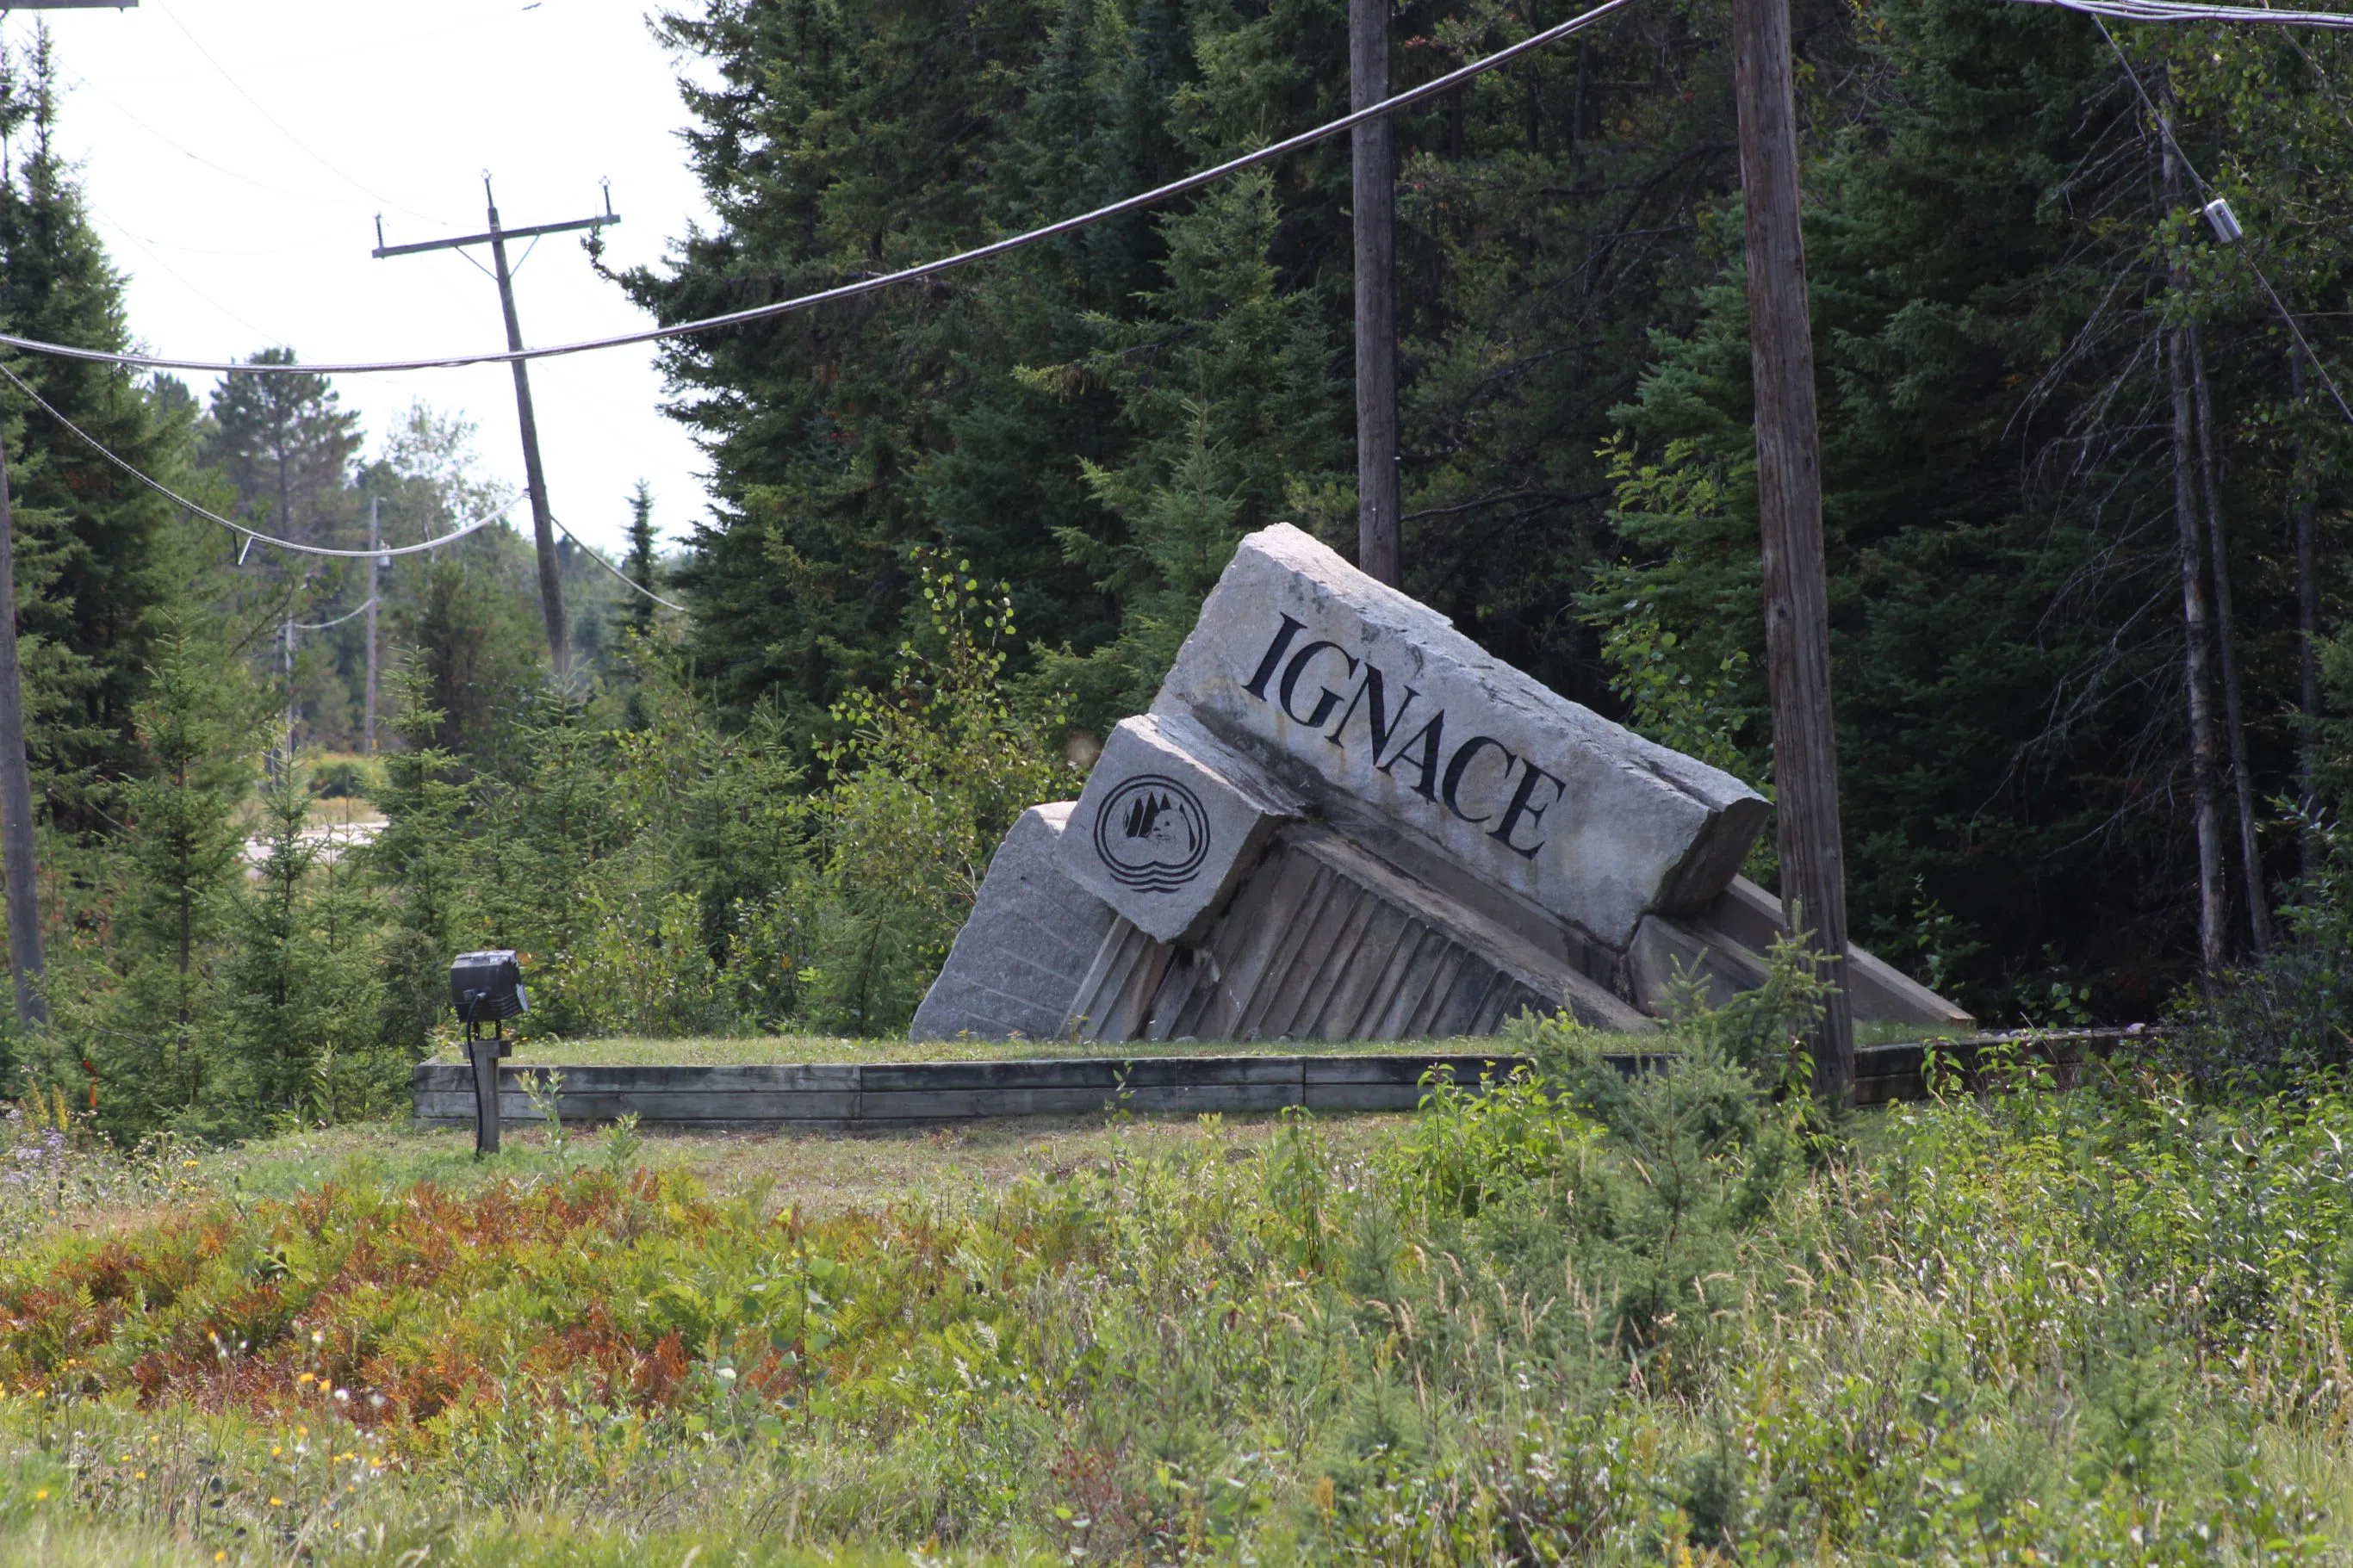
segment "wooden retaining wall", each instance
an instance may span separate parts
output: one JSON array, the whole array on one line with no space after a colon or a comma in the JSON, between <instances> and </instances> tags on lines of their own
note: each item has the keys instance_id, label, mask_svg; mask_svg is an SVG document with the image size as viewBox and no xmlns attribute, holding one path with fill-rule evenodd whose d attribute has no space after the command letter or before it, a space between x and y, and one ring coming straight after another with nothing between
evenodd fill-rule
<instances>
[{"instance_id":1,"label":"wooden retaining wall","mask_svg":"<svg viewBox=\"0 0 2353 1568\"><path fill-rule=\"evenodd\" d=\"M539 1120L520 1081L525 1072L563 1075L556 1110L565 1121L605 1122L633 1112L648 1126L718 1131L791 1129L881 1131L966 1121L1042 1115L1097 1115L1123 1108L1138 1113L1269 1112L1297 1105L1317 1112L1411 1110L1419 1102L1425 1073L1447 1067L1464 1086L1506 1076L1526 1058L1473 1054L1302 1055L1277 1056L1111 1057L901 1064L586 1067L508 1061L500 1069L501 1118L511 1123ZM2006 1081L1985 1068L1996 1059L2042 1063L2056 1087L2073 1087L2087 1063L2136 1038L2136 1031L2087 1031L2031 1037L1982 1037L1948 1047L1970 1089ZM1926 1046L1868 1047L1857 1052L1857 1104L1869 1106L1923 1096ZM413 1114L420 1125L470 1124L474 1111L470 1070L463 1063L427 1062L414 1069ZM1639 1071L1662 1057L1610 1058L1622 1071Z\"/></svg>"}]
</instances>

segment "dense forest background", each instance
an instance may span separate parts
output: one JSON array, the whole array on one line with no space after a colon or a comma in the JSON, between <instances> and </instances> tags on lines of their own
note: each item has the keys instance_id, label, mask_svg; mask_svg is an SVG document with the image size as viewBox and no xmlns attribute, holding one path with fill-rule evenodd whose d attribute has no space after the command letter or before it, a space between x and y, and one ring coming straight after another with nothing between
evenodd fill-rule
<instances>
[{"instance_id":1,"label":"dense forest background","mask_svg":"<svg viewBox=\"0 0 2353 1568\"><path fill-rule=\"evenodd\" d=\"M386 573L385 755L360 783L391 821L364 854L323 857L299 831L330 774L305 752L357 745L364 648L358 618L316 631L365 598L363 572L292 568L137 486L9 387L5 407L44 823L57 1028L11 1047L37 1071L111 1089L122 1125L330 1110L421 1048L448 951L496 942L533 952L543 1029L901 1028L1011 812L1076 786L1089 739L1145 704L1236 538L1286 518L1347 549L1355 535L1345 141L1170 205L915 287L672 344L672 411L705 442L719 499L676 559L656 563L642 496L631 575L687 606L659 613L574 550L566 567L584 680L546 676L524 542L503 525ZM1796 0L1850 893L1859 938L1999 1020L2158 1016L2197 976L2197 877L2176 501L2179 465L2220 548L2198 572L2225 618L2213 651L2243 740L2221 779L2232 962L2295 940L2269 918L2323 869L2342 747L2326 705L2344 597L2346 289L2337 237L2353 216L2353 121L2334 34L2120 26L1994 0ZM1728 25L1720 0L1652 1L1400 119L1399 263L1407 587L1559 690L1769 786ZM687 145L719 220L615 287L663 321L736 310L946 253L1126 195L1344 111L1346 7L1336 0L977 0L881 5L710 0L655 24L697 67ZM99 366L24 358L10 366L69 419L180 491L289 538L364 544L373 501L390 543L425 539L490 504L461 430L425 408L369 443L322 377L230 378L206 392ZM120 349L133 329L49 133L61 111L46 42L0 78L0 320L31 337ZM1403 87L1568 16L1564 5L1414 0L1395 14ZM2200 445L2177 442L2169 342L2198 353ZM2221 246L2196 210L2226 195L2250 237ZM2166 175L2160 112L2212 191ZM2264 279L2319 356L2303 361Z\"/></svg>"},{"instance_id":2,"label":"dense forest background","mask_svg":"<svg viewBox=\"0 0 2353 1568\"><path fill-rule=\"evenodd\" d=\"M2195 321L2205 363L2250 796L2262 818L2260 863L2231 865L2233 952L2305 850L2288 803L2306 797L2300 588L2334 624L2347 421L2297 366L2248 265L2260 264L2326 357L2341 342L2343 169L2353 137L2329 37L2204 27L2129 30L2119 53L2089 18L1974 0L1797 4L1851 896L1864 941L1947 979L1989 1016L2061 1005L2147 1016L2187 978L2196 916L2166 330ZM1075 722L1096 731L1142 704L1235 536L1280 516L1353 542L1346 146L1339 142L1155 217L1106 226L944 282L673 348L678 412L710 443L724 501L693 542L691 655L732 705L770 700L802 724L882 674L910 623L910 561L939 547L1013 584L1031 689L1071 690ZM1408 588L1556 689L1769 783L1726 8L1663 0L1401 118L1400 266ZM997 0L957 7L721 3L669 23L670 39L721 67L724 88L695 96L695 158L723 224L626 285L667 321L756 303L1081 210L1344 110L1345 7L1331 2ZM1570 7L1414 2L1396 15L1403 87L1560 20ZM2255 238L2225 251L2166 181L2151 113L2176 103L2182 143ZM2296 518L2309 510L2318 561L2298 567Z\"/></svg>"}]
</instances>

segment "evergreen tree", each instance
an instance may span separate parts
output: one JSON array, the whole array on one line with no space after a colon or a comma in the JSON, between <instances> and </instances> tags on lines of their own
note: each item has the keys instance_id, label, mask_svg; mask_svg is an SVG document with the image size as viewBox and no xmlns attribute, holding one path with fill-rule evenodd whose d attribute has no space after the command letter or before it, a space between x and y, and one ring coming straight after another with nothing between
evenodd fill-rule
<instances>
[{"instance_id":1,"label":"evergreen tree","mask_svg":"<svg viewBox=\"0 0 2353 1568\"><path fill-rule=\"evenodd\" d=\"M108 832L107 789L140 765L134 711L143 687L154 609L193 566L174 532L168 504L100 455L50 414L26 406L11 389L0 400L13 416L9 465L16 537L16 581L32 747L52 818L71 836ZM131 346L120 279L91 228L75 173L58 150L58 67L45 26L26 48L0 49L0 317L15 333L93 349L120 352ZM175 486L189 486L190 425L185 403L171 386L151 389L117 366L43 356L22 363L17 371L58 414L129 463Z\"/></svg>"},{"instance_id":2,"label":"evergreen tree","mask_svg":"<svg viewBox=\"0 0 2353 1568\"><path fill-rule=\"evenodd\" d=\"M1330 485L1343 456L1336 393L1328 373L1333 351L1310 293L1282 290L1267 253L1280 217L1270 180L1251 175L1228 184L1194 212L1166 220L1166 285L1147 297L1145 316L1133 324L1099 315L1089 319L1102 340L1084 368L1120 397L1122 422L1137 437L1123 464L1077 463L1094 498L1124 526L1113 535L1069 527L1060 535L1066 554L1091 571L1124 608L1119 637L1087 655L1050 658L1038 677L1044 688L1069 687L1078 697L1075 717L1097 732L1148 705L1206 595L1244 533L1285 515L1288 492ZM1035 381L1061 380L1067 373L1060 367L1021 373Z\"/></svg>"},{"instance_id":3,"label":"evergreen tree","mask_svg":"<svg viewBox=\"0 0 2353 1568\"><path fill-rule=\"evenodd\" d=\"M361 444L357 415L343 410L328 377L308 374L225 375L213 392L205 454L236 489L247 515L280 537L305 542L324 542L337 525L351 520L354 510L348 483L351 468ZM263 349L248 357L253 364L291 365L297 362L291 348Z\"/></svg>"},{"instance_id":4,"label":"evergreen tree","mask_svg":"<svg viewBox=\"0 0 2353 1568\"><path fill-rule=\"evenodd\" d=\"M655 551L656 535L651 519L652 495L647 481L639 479L630 500L631 513L625 568L629 579L647 593L635 595L624 605L624 622L641 637L652 635L656 605L646 595L659 591Z\"/></svg>"},{"instance_id":5,"label":"evergreen tree","mask_svg":"<svg viewBox=\"0 0 2353 1568\"><path fill-rule=\"evenodd\" d=\"M61 1037L80 1040L100 1087L100 1121L118 1132L142 1130L182 1115L237 1120L227 1102L221 944L241 879L243 838L237 814L251 784L267 707L208 617L191 608L159 614L149 690L136 711L146 766L122 791L127 830L111 922L97 951L84 950L73 963L98 968L89 982L59 988L58 1017Z\"/></svg>"},{"instance_id":6,"label":"evergreen tree","mask_svg":"<svg viewBox=\"0 0 2353 1568\"><path fill-rule=\"evenodd\" d=\"M514 728L543 681L543 662L530 620L533 609L492 574L472 572L461 562L435 562L424 572L414 600L396 608L394 622L409 678L403 689L404 729L416 745L445 753L475 770L497 773L518 763Z\"/></svg>"},{"instance_id":7,"label":"evergreen tree","mask_svg":"<svg viewBox=\"0 0 2353 1568\"><path fill-rule=\"evenodd\" d=\"M2013 1015L2060 977L2100 975L2105 1005L2144 1016L2164 1001L2151 942L2179 952L2186 825L2169 804L2183 750L2172 690L2180 626L2147 607L2173 591L2168 450L2147 351L2159 278L2142 250L2157 219L2126 86L2099 40L2064 17L1927 0L1898 0L1882 9L1881 93L1870 135L1854 135L1810 171L1809 263L1822 398L1825 514L1850 888L1863 939L1921 961L1913 915L1926 899L1957 919L1985 953L1968 979L1980 1005ZM1751 776L1767 773L1746 296L1734 253L1696 331L1669 342L1625 415L1645 454L1620 453L1620 524L1635 555L1603 577L1588 604L1606 622L1644 618L1672 634L1686 675L1734 671Z\"/></svg>"}]
</instances>

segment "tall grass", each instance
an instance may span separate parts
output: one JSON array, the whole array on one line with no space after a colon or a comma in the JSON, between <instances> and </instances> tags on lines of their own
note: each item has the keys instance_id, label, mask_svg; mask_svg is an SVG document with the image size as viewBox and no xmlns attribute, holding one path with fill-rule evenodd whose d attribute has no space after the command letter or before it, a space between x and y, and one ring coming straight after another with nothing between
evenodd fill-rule
<instances>
[{"instance_id":1,"label":"tall grass","mask_svg":"<svg viewBox=\"0 0 2353 1568\"><path fill-rule=\"evenodd\" d=\"M1420 1118L1368 1156L1339 1153L1303 1116L1253 1145L1208 1118L1189 1141L1026 1182L1006 1194L811 1219L585 1152L565 1172L461 1194L350 1173L284 1202L204 1201L110 1236L53 1231L0 1260L0 1537L58 1560L428 1562L791 1561L802 1551L1075 1561L2247 1563L2345 1556L2353 1101L2335 1082L2269 1098L2201 1101L2158 1079L1906 1108L1837 1135L1757 1092L1760 1067L1703 1049L1676 1070L1610 1082L1565 1068L1482 1100L1437 1084Z\"/></svg>"}]
</instances>

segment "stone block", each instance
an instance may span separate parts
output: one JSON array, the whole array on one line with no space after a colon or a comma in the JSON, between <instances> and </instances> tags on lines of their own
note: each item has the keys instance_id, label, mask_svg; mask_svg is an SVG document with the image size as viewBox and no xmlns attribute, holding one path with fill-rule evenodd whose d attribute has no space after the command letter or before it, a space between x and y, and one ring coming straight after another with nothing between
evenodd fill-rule
<instances>
[{"instance_id":1,"label":"stone block","mask_svg":"<svg viewBox=\"0 0 2353 1568\"><path fill-rule=\"evenodd\" d=\"M1058 802L1033 807L1018 819L993 857L972 912L913 1019L910 1039L1056 1037L1069 1014L1077 992L1116 916L1108 906L1072 881L1062 870L1058 850L1076 802Z\"/></svg>"},{"instance_id":2,"label":"stone block","mask_svg":"<svg viewBox=\"0 0 2353 1568\"><path fill-rule=\"evenodd\" d=\"M1720 1007L1741 993L1760 986L1767 975L1761 958L1719 935L1665 917L1647 916L1640 922L1627 957L1634 999L1647 1015L1663 1016L1676 983L1688 980L1699 985L1698 1000L1707 1007Z\"/></svg>"},{"instance_id":3,"label":"stone block","mask_svg":"<svg viewBox=\"0 0 2353 1568\"><path fill-rule=\"evenodd\" d=\"M1733 776L1641 739L1488 656L1440 615L1362 574L1300 530L1281 524L1246 537L1207 603L1153 707L1162 719L1189 716L1315 805L1344 803L1414 832L1474 874L1620 951L1645 914L1694 911L1719 893L1736 873L1764 818L1767 803Z\"/></svg>"},{"instance_id":4,"label":"stone block","mask_svg":"<svg viewBox=\"0 0 2353 1568\"><path fill-rule=\"evenodd\" d=\"M1187 717L1144 715L1121 721L1107 740L1060 839L1061 866L1071 879L1156 941L1179 943L1196 939L1246 872L1276 827L1302 815L1298 799Z\"/></svg>"},{"instance_id":5,"label":"stone block","mask_svg":"<svg viewBox=\"0 0 2353 1568\"><path fill-rule=\"evenodd\" d=\"M1843 968L1852 1016L1857 1022L1915 1024L1934 1027L1966 1030L1975 1028L1976 1019L1957 1005L1857 945L1851 944ZM1687 925L1699 934L1724 938L1760 958L1784 931L1779 899L1744 877L1737 877Z\"/></svg>"},{"instance_id":6,"label":"stone block","mask_svg":"<svg viewBox=\"0 0 2353 1568\"><path fill-rule=\"evenodd\" d=\"M1564 1005L1588 1026L1629 1033L1650 1030L1650 1021L1544 945L1402 872L1321 825L1304 822L1282 827L1196 946L1164 944L1122 921L1107 937L1077 995L1068 1033L1083 1041L1307 1038L1359 1040L1434 1038L1492 1034L1524 1009L1546 1014Z\"/></svg>"}]
</instances>

